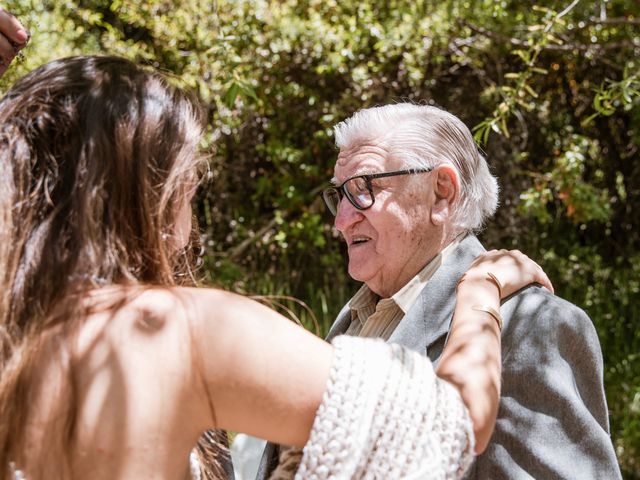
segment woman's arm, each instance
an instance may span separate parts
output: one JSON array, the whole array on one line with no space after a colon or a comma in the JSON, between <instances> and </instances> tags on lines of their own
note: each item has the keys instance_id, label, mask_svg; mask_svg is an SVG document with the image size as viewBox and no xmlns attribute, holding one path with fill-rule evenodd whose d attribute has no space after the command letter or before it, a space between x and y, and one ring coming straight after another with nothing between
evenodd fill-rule
<instances>
[{"instance_id":1,"label":"woman's arm","mask_svg":"<svg viewBox=\"0 0 640 480\"><path fill-rule=\"evenodd\" d=\"M243 432L286 445L303 446L307 440L316 411L321 401L326 385L332 358L332 346L269 308L245 297L221 291L200 289L191 289L188 294L193 300L188 307L196 314L189 316L198 359L207 389L203 393L210 396L215 412L216 427Z\"/></svg>"},{"instance_id":2,"label":"woman's arm","mask_svg":"<svg viewBox=\"0 0 640 480\"><path fill-rule=\"evenodd\" d=\"M486 447L493 431L498 408L500 393L501 359L500 350L500 327L496 318L485 310L493 310L499 313L500 299L508 296L530 283L540 283L551 291L553 288L549 280L540 267L523 254L517 251L510 252L502 250L489 252L481 256L476 260L458 285L456 306L450 336L436 370L437 374L457 387L472 419L476 441L476 454L481 453Z\"/></svg>"},{"instance_id":3,"label":"woman's arm","mask_svg":"<svg viewBox=\"0 0 640 480\"><path fill-rule=\"evenodd\" d=\"M287 445L302 446L307 441L316 411L322 400L330 370L333 352L330 345L268 308L244 297L223 291L203 289L186 289L179 292L188 319L192 344L191 358L202 382L194 386L198 397L209 402L216 416L199 419L199 428L217 427L244 432ZM541 269L520 253L493 252L474 263L460 287L452 332L436 373L456 386L470 412L480 452L486 444L493 428L499 396L500 360L499 332L495 321L488 313L472 310L478 304L499 308L499 290L487 277L486 272L492 272L502 285L502 294L507 295L533 281L551 287Z\"/></svg>"}]
</instances>

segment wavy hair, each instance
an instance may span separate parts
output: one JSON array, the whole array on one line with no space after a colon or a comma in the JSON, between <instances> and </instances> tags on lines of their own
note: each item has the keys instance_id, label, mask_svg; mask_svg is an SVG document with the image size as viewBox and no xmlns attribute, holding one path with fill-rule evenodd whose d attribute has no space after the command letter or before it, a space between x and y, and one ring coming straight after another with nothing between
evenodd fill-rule
<instances>
[{"instance_id":1,"label":"wavy hair","mask_svg":"<svg viewBox=\"0 0 640 480\"><path fill-rule=\"evenodd\" d=\"M173 239L176 216L196 184L203 158L199 151L203 125L202 114L193 99L172 85L167 76L140 67L125 59L108 56L84 56L58 60L42 66L19 80L0 102L0 472L3 479L12 456L19 447L28 410L27 394L31 368L35 363L43 336L63 329L79 312L79 299L83 293L102 285L163 285L194 284L189 246L178 250ZM70 437L73 426L73 391L69 391L67 407L66 436Z\"/></svg>"}]
</instances>

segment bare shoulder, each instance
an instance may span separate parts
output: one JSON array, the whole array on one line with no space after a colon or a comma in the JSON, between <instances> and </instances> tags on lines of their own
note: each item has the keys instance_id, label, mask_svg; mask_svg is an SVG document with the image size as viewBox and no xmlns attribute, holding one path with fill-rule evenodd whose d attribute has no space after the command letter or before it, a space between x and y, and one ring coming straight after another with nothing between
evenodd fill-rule
<instances>
[{"instance_id":1,"label":"bare shoulder","mask_svg":"<svg viewBox=\"0 0 640 480\"><path fill-rule=\"evenodd\" d=\"M139 382L143 385L163 372L171 364L173 370L187 368L189 359L189 327L185 308L180 301L180 291L175 289L110 287L90 292L83 301L87 314L77 325L70 342L72 357L77 368L91 379L98 372L114 369L122 369L122 380L126 383Z\"/></svg>"},{"instance_id":2,"label":"bare shoulder","mask_svg":"<svg viewBox=\"0 0 640 480\"><path fill-rule=\"evenodd\" d=\"M83 353L98 341L117 341L117 344L126 349L131 342L136 342L143 338L150 340L160 337L165 333L180 327L186 317L186 312L180 301L180 292L176 289L168 289L137 287L110 287L90 292L82 301L88 314L78 326L76 347L79 353Z\"/></svg>"},{"instance_id":3,"label":"bare shoulder","mask_svg":"<svg viewBox=\"0 0 640 480\"><path fill-rule=\"evenodd\" d=\"M187 379L196 367L198 353L202 350L202 331L204 327L220 334L207 338L210 346L235 330L229 311L242 311L250 301L239 296L218 289L174 287L169 288L155 287L111 287L91 292L85 300L90 314L79 326L75 336L75 356L83 361L89 358L102 358L107 350L111 352L109 358L129 366L127 374L151 374L150 369L169 369L177 373L181 368L184 374L181 378Z\"/></svg>"},{"instance_id":4,"label":"bare shoulder","mask_svg":"<svg viewBox=\"0 0 640 480\"><path fill-rule=\"evenodd\" d=\"M78 417L78 439L83 444L91 447L94 443L94 432L98 429L105 430L102 444L105 451L116 451L119 447L118 432L127 431L129 444L143 444L146 438L157 438L158 454L166 455L170 452L179 452L194 445L204 420L211 416L203 389L196 337L189 319L194 293L182 288L143 288L131 289L106 289L90 293L86 300L91 312L78 328L73 338L72 362L81 399ZM110 423L102 421L107 417L113 419Z\"/></svg>"},{"instance_id":5,"label":"bare shoulder","mask_svg":"<svg viewBox=\"0 0 640 480\"><path fill-rule=\"evenodd\" d=\"M203 428L214 426L211 406L202 379L202 370L198 355L202 345L190 319L196 308L207 311L203 304L214 305L227 296L224 292L177 288L111 288L95 290L82 299L84 313L43 337L36 369L32 407L33 415L29 425L28 438L41 445L48 445L42 425L57 424L51 420L60 416L73 398L76 409L74 420L74 443L81 454L73 458L81 471L89 471L100 462L111 464L115 459L126 464L160 465L175 460L177 467L184 468L184 463ZM132 445L147 445L150 438L154 439L154 448L150 450L127 450ZM70 375L73 379L73 388L69 383ZM103 452L98 455L85 452Z\"/></svg>"},{"instance_id":6,"label":"bare shoulder","mask_svg":"<svg viewBox=\"0 0 640 480\"><path fill-rule=\"evenodd\" d=\"M177 329L188 328L188 322L197 317L203 308L208 308L211 315L215 317L216 311L210 308L213 304L228 302L236 296L220 290L178 287L142 287L110 287L90 292L84 300L87 309L90 313L80 328L80 336L86 336L89 342L97 336L105 334L118 336L122 333L149 338Z\"/></svg>"}]
</instances>

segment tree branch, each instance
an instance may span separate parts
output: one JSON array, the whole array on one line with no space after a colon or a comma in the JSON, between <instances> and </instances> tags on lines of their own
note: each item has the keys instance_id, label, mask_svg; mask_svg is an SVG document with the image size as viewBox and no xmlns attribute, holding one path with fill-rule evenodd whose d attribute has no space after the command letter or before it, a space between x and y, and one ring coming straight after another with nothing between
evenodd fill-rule
<instances>
[{"instance_id":1,"label":"tree branch","mask_svg":"<svg viewBox=\"0 0 640 480\"><path fill-rule=\"evenodd\" d=\"M593 25L640 25L640 18L634 18L620 17L603 19L599 19L594 17L590 19L585 25L585 27Z\"/></svg>"},{"instance_id":2,"label":"tree branch","mask_svg":"<svg viewBox=\"0 0 640 480\"><path fill-rule=\"evenodd\" d=\"M622 41L603 44L579 44L575 43L567 44L551 44L542 46L540 50L547 51L586 51L593 50L603 52L628 47L635 47L636 45L631 41L626 40ZM504 43L508 43L519 48L527 48L531 45L526 41L511 37L505 36L475 25L465 20L460 20L461 23L472 31L478 34Z\"/></svg>"}]
</instances>

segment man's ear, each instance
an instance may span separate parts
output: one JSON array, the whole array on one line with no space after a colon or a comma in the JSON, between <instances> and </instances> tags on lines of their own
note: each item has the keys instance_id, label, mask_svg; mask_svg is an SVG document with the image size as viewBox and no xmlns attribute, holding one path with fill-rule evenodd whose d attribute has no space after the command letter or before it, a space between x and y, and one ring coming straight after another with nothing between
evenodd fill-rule
<instances>
[{"instance_id":1,"label":"man's ear","mask_svg":"<svg viewBox=\"0 0 640 480\"><path fill-rule=\"evenodd\" d=\"M458 172L450 165L444 164L437 167L433 172L434 190L435 199L431 211L431 222L435 225L443 225L449 220L453 213L453 205L459 195L460 186Z\"/></svg>"}]
</instances>

